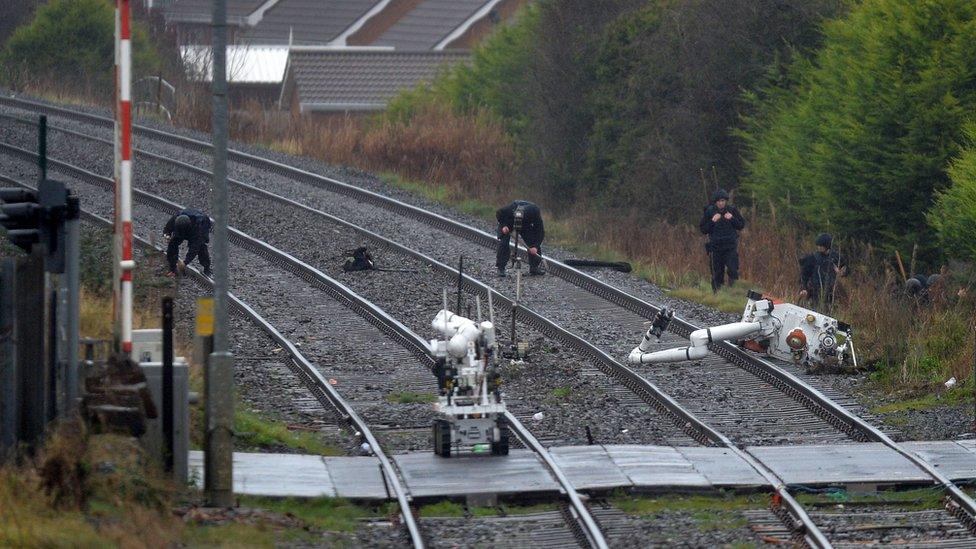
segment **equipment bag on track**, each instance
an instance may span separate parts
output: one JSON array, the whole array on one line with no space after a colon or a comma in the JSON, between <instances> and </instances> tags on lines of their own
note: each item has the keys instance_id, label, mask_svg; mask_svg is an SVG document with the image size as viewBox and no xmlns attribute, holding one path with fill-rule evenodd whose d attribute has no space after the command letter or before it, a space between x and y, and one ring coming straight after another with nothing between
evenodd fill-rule
<instances>
[{"instance_id":1,"label":"equipment bag on track","mask_svg":"<svg viewBox=\"0 0 976 549\"><path fill-rule=\"evenodd\" d=\"M371 270L375 268L375 264L370 253L366 247L360 247L353 250L348 250L344 252L346 258L342 269L347 272L358 271Z\"/></svg>"}]
</instances>

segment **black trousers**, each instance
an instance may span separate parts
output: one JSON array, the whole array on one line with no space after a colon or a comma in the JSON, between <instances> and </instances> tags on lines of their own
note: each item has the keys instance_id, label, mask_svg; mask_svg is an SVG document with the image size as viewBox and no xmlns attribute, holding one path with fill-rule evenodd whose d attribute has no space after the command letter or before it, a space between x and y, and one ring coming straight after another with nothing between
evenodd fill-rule
<instances>
[{"instance_id":1,"label":"black trousers","mask_svg":"<svg viewBox=\"0 0 976 549\"><path fill-rule=\"evenodd\" d=\"M832 283L829 287L816 284L811 284L807 289L807 300L810 307L821 312L828 311L832 309L834 298L834 287Z\"/></svg>"},{"instance_id":2,"label":"black trousers","mask_svg":"<svg viewBox=\"0 0 976 549\"><path fill-rule=\"evenodd\" d=\"M725 283L726 272L728 276L728 282L731 286L739 277L739 260L737 248L729 248L727 249L712 250L710 253L710 258L712 277L712 288L714 292Z\"/></svg>"},{"instance_id":3,"label":"black trousers","mask_svg":"<svg viewBox=\"0 0 976 549\"><path fill-rule=\"evenodd\" d=\"M180 245L186 240L188 244L188 248L184 262L188 266L195 258L199 257L199 262L206 272L211 269L211 262L206 239L196 239L188 240L173 236L170 240L167 249L167 259L170 271L175 273L176 269Z\"/></svg>"},{"instance_id":4,"label":"black trousers","mask_svg":"<svg viewBox=\"0 0 976 549\"><path fill-rule=\"evenodd\" d=\"M511 238L511 232L507 235L502 234L501 230L501 226L499 226L496 234L498 239L498 243L496 257L496 267L500 269L504 269L509 261L511 254L511 248L510 244ZM534 256L530 255L528 257L530 269L534 270L538 269L542 261L542 249L541 244L534 244L538 251L538 255ZM533 246L526 244L530 247Z\"/></svg>"}]
</instances>

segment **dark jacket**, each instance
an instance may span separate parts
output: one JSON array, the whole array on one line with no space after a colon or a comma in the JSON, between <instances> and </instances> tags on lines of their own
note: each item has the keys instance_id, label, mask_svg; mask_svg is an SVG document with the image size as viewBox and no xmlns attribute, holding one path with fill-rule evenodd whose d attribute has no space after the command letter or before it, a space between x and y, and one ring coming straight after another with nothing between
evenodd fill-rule
<instances>
[{"instance_id":1,"label":"dark jacket","mask_svg":"<svg viewBox=\"0 0 976 549\"><path fill-rule=\"evenodd\" d=\"M737 245L738 233L745 227L745 220L734 205L728 204L720 211L714 203L705 207L699 226L702 233L709 236L709 242L707 246L709 251L734 249ZM711 219L716 213L723 214L722 218L715 222ZM724 218L724 213L732 213L732 218L728 220Z\"/></svg>"},{"instance_id":2,"label":"dark jacket","mask_svg":"<svg viewBox=\"0 0 976 549\"><path fill-rule=\"evenodd\" d=\"M168 220L164 228L163 232L176 238L192 241L199 239L205 242L209 242L209 235L212 228L212 224L209 216L198 210L190 208L182 210ZM191 231L187 234L182 234L175 230L175 226L176 218L180 215L186 215L190 218L192 225Z\"/></svg>"},{"instance_id":3,"label":"dark jacket","mask_svg":"<svg viewBox=\"0 0 976 549\"><path fill-rule=\"evenodd\" d=\"M545 235L543 222L540 210L538 206L531 202L522 200L516 200L510 204L497 210L496 213L496 218L500 226L508 227L514 231L514 224L515 212L517 208L521 207L523 211L523 224L520 236L529 247L537 246L541 245Z\"/></svg>"},{"instance_id":4,"label":"dark jacket","mask_svg":"<svg viewBox=\"0 0 976 549\"><path fill-rule=\"evenodd\" d=\"M846 259L834 250L829 250L826 254L816 251L805 256L800 260L801 272L800 288L807 291L811 298L823 297L832 296L837 277L834 267L846 267L847 263Z\"/></svg>"}]
</instances>

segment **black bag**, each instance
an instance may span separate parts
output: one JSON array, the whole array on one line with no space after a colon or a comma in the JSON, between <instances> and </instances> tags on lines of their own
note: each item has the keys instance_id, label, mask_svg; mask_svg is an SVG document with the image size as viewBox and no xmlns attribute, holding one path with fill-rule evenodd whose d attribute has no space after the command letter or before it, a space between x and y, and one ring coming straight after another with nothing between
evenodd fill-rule
<instances>
[{"instance_id":1,"label":"black bag","mask_svg":"<svg viewBox=\"0 0 976 549\"><path fill-rule=\"evenodd\" d=\"M346 259L342 269L346 272L370 270L374 269L374 262L366 247L360 247L353 250L348 250L344 252Z\"/></svg>"}]
</instances>

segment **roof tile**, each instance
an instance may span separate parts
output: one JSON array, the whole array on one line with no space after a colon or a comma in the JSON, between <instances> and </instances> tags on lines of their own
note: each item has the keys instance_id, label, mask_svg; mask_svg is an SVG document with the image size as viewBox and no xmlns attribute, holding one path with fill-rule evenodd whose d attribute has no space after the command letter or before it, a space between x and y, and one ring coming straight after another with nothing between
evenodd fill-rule
<instances>
[{"instance_id":1,"label":"roof tile","mask_svg":"<svg viewBox=\"0 0 976 549\"><path fill-rule=\"evenodd\" d=\"M435 76L446 66L468 61L469 53L456 51L445 52L362 51L336 50L306 51L298 50L290 52L289 69L303 110L365 110L371 108L383 108L389 100L399 93Z\"/></svg>"}]
</instances>

